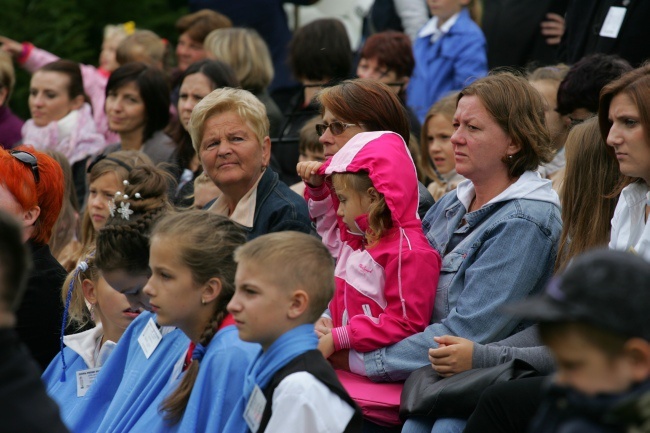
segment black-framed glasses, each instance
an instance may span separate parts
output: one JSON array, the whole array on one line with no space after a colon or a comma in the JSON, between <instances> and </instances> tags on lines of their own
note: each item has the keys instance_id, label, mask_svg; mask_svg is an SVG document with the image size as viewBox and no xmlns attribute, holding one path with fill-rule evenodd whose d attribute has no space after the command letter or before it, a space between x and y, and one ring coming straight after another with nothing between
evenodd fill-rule
<instances>
[{"instance_id":1,"label":"black-framed glasses","mask_svg":"<svg viewBox=\"0 0 650 433\"><path fill-rule=\"evenodd\" d=\"M356 126L359 124L351 123L346 123L335 121L328 124L316 124L315 127L318 136L322 136L329 127L331 132L335 136L342 134L348 127L352 126Z\"/></svg>"},{"instance_id":2,"label":"black-framed glasses","mask_svg":"<svg viewBox=\"0 0 650 433\"><path fill-rule=\"evenodd\" d=\"M10 150L9 153L15 158L21 162L27 165L31 168L36 184L38 184L40 180L40 177L37 158L32 154L28 152L20 150Z\"/></svg>"}]
</instances>

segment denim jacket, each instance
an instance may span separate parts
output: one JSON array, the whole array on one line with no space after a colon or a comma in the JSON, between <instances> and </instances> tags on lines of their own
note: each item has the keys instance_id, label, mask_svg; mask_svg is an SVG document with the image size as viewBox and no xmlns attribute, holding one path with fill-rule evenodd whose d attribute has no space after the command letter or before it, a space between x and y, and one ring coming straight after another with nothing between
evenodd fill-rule
<instances>
[{"instance_id":1,"label":"denim jacket","mask_svg":"<svg viewBox=\"0 0 650 433\"><path fill-rule=\"evenodd\" d=\"M561 230L559 200L549 181L541 178L536 172L526 172L511 186L478 210L466 213L475 192L471 181L467 180L458 185L458 189L447 194L429 210L423 222L423 228L429 242L442 256L442 266L431 323L425 330L389 347L364 354L364 364L367 375L375 381L394 381L406 379L412 371L429 363L427 349L437 346L432 337L449 334L463 337L482 344L501 340L523 328L517 320L500 313L499 309L504 303L517 301L541 291L552 272L557 251L557 243Z\"/></svg>"}]
</instances>

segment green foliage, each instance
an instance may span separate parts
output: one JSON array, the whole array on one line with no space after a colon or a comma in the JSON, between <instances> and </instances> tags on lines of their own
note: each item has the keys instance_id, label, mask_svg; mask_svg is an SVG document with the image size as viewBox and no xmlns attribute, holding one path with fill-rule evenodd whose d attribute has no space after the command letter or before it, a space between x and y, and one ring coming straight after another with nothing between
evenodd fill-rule
<instances>
[{"instance_id":1,"label":"green foliage","mask_svg":"<svg viewBox=\"0 0 650 433\"><path fill-rule=\"evenodd\" d=\"M152 30L172 43L176 42L177 37L174 27L175 22L180 16L189 13L185 3L178 0L2 0L2 8L0 14L0 35L19 41L30 41L36 46L51 52L61 57L87 64L97 65L103 37L104 25L135 21L137 28ZM17 85L10 104L14 112L26 119L30 117L27 102L30 75L17 67Z\"/></svg>"}]
</instances>

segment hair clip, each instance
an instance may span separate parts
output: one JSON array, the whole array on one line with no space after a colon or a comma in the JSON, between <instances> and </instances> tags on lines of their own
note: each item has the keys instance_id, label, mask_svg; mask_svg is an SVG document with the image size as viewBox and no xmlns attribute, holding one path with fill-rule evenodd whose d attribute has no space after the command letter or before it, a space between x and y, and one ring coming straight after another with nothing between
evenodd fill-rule
<instances>
[{"instance_id":1,"label":"hair clip","mask_svg":"<svg viewBox=\"0 0 650 433\"><path fill-rule=\"evenodd\" d=\"M137 199L141 199L142 198L140 194L141 193L136 192L134 196L136 200Z\"/></svg>"},{"instance_id":2,"label":"hair clip","mask_svg":"<svg viewBox=\"0 0 650 433\"><path fill-rule=\"evenodd\" d=\"M124 186L128 186L129 185L129 181L125 179L124 181L123 179L123 184Z\"/></svg>"},{"instance_id":3,"label":"hair clip","mask_svg":"<svg viewBox=\"0 0 650 433\"><path fill-rule=\"evenodd\" d=\"M115 204L115 200L114 198L110 200L109 199L108 205L110 216L113 217L115 216L116 205Z\"/></svg>"},{"instance_id":4,"label":"hair clip","mask_svg":"<svg viewBox=\"0 0 650 433\"><path fill-rule=\"evenodd\" d=\"M117 209L117 212L120 213L121 217L126 220L129 220L130 214L131 216L134 212L134 211L130 209L130 203L128 202L121 202L120 205L120 209Z\"/></svg>"},{"instance_id":5,"label":"hair clip","mask_svg":"<svg viewBox=\"0 0 650 433\"><path fill-rule=\"evenodd\" d=\"M125 200L129 199L129 196L125 194L123 197L124 201Z\"/></svg>"},{"instance_id":6,"label":"hair clip","mask_svg":"<svg viewBox=\"0 0 650 433\"><path fill-rule=\"evenodd\" d=\"M115 196L119 196L123 194L122 193L121 191L117 191L115 194Z\"/></svg>"}]
</instances>

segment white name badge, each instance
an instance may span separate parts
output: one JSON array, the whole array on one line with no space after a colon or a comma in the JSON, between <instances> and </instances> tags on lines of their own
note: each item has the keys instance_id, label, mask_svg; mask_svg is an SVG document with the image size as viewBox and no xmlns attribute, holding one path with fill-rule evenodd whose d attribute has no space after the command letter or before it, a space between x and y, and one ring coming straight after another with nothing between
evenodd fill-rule
<instances>
[{"instance_id":1,"label":"white name badge","mask_svg":"<svg viewBox=\"0 0 650 433\"><path fill-rule=\"evenodd\" d=\"M138 338L138 341L141 347L146 358L148 359L154 351L159 344L162 339L162 335L154 322L152 318L150 318L141 334Z\"/></svg>"},{"instance_id":2,"label":"white name badge","mask_svg":"<svg viewBox=\"0 0 650 433\"><path fill-rule=\"evenodd\" d=\"M92 368L94 369L81 370L76 372L77 392L77 397L83 397L94 382L96 377L100 370L100 368Z\"/></svg>"},{"instance_id":3,"label":"white name badge","mask_svg":"<svg viewBox=\"0 0 650 433\"><path fill-rule=\"evenodd\" d=\"M245 420L252 433L256 433L259 428L267 401L260 388L256 385L247 403L244 415Z\"/></svg>"},{"instance_id":4,"label":"white name badge","mask_svg":"<svg viewBox=\"0 0 650 433\"><path fill-rule=\"evenodd\" d=\"M623 7L612 6L609 10L605 19L602 27L599 34L602 37L617 38L623 22L627 9Z\"/></svg>"}]
</instances>

